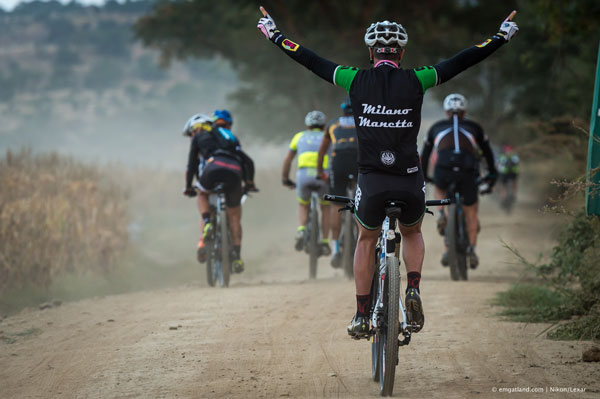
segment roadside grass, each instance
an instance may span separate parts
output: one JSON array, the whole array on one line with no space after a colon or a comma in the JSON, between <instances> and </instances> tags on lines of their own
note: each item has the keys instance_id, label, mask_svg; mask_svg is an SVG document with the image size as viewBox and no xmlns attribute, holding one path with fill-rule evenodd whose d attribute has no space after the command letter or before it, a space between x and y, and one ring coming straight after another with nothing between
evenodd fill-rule
<instances>
[{"instance_id":1,"label":"roadside grass","mask_svg":"<svg viewBox=\"0 0 600 399\"><path fill-rule=\"evenodd\" d=\"M529 284L516 284L507 291L500 292L493 304L507 308L498 313L500 316L504 316L513 321L522 322L544 322L561 320L565 316L565 312L564 308L568 301L567 297L544 286Z\"/></svg>"},{"instance_id":2,"label":"roadside grass","mask_svg":"<svg viewBox=\"0 0 600 399\"><path fill-rule=\"evenodd\" d=\"M559 340L600 340L600 218L593 216L587 216L582 209L564 227L560 234L558 244L553 248L548 263L527 261L515 248L507 247L525 267L527 272L535 274L537 284L516 284L507 291L498 294L493 304L506 308L498 314L516 322L551 322L555 323L548 329L547 338Z\"/></svg>"}]
</instances>

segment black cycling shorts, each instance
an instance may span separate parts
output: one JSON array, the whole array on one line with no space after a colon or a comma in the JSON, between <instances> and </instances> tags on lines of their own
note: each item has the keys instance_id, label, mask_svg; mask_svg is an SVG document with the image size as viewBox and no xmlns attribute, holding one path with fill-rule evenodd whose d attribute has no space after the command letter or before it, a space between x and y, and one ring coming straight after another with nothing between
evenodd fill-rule
<instances>
[{"instance_id":1,"label":"black cycling shorts","mask_svg":"<svg viewBox=\"0 0 600 399\"><path fill-rule=\"evenodd\" d=\"M464 205L472 205L476 203L478 199L478 187L477 180L480 174L476 171L454 171L450 169L436 166L434 173L434 185L440 189L447 191L452 183L456 183L456 190L461 193Z\"/></svg>"},{"instance_id":2,"label":"black cycling shorts","mask_svg":"<svg viewBox=\"0 0 600 399\"><path fill-rule=\"evenodd\" d=\"M347 188L353 180L355 183L358 176L358 171L357 154L353 151L349 152L341 152L336 154L332 159L330 171L330 177L329 181L330 185L330 194L341 196L347 196ZM350 175L354 177L351 180Z\"/></svg>"},{"instance_id":3,"label":"black cycling shorts","mask_svg":"<svg viewBox=\"0 0 600 399\"><path fill-rule=\"evenodd\" d=\"M425 184L423 174L420 169L417 173L406 175L398 175L373 172L365 174L360 173L358 177L358 185L355 198L355 215L362 226L370 230L374 230L380 227L385 217L385 206L387 201L394 200L403 201L406 205L399 220L402 225L409 226L417 224L423 217L425 210Z\"/></svg>"},{"instance_id":4,"label":"black cycling shorts","mask_svg":"<svg viewBox=\"0 0 600 399\"><path fill-rule=\"evenodd\" d=\"M225 156L216 156L210 158L203 169L199 179L200 189L203 191L211 191L216 185L220 183L224 184L226 207L236 207L240 205L242 196L242 168L238 161Z\"/></svg>"}]
</instances>

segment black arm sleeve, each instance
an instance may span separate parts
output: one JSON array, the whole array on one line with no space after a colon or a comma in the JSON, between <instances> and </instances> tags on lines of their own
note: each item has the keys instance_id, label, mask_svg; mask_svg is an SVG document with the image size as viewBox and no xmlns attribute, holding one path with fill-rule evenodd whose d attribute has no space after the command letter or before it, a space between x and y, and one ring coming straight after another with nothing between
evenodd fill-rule
<instances>
[{"instance_id":1,"label":"black arm sleeve","mask_svg":"<svg viewBox=\"0 0 600 399\"><path fill-rule=\"evenodd\" d=\"M198 170L199 164L199 155L198 140L195 139L199 136L197 134L191 141L190 149L188 158L188 162L186 174L186 188L191 188L192 186L193 180Z\"/></svg>"},{"instance_id":2,"label":"black arm sleeve","mask_svg":"<svg viewBox=\"0 0 600 399\"><path fill-rule=\"evenodd\" d=\"M433 129L430 129L427 136L427 139L425 140L421 155L421 164L424 176L427 180L428 176L429 159L433 149L433 144L432 133Z\"/></svg>"},{"instance_id":3,"label":"black arm sleeve","mask_svg":"<svg viewBox=\"0 0 600 399\"><path fill-rule=\"evenodd\" d=\"M245 183L254 181L255 169L253 160L243 151L241 149L237 152L242 161L242 165L244 172L244 179Z\"/></svg>"},{"instance_id":4,"label":"black arm sleeve","mask_svg":"<svg viewBox=\"0 0 600 399\"><path fill-rule=\"evenodd\" d=\"M451 58L443 61L434 66L438 75L438 84L446 82L461 72L485 59L499 48L506 42L505 39L495 34L492 38L481 44L473 46L460 52Z\"/></svg>"},{"instance_id":5,"label":"black arm sleeve","mask_svg":"<svg viewBox=\"0 0 600 399\"><path fill-rule=\"evenodd\" d=\"M494 155L490 145L489 141L483 132L483 129L479 128L479 134L476 135L476 141L482 152L487 164L488 170L490 173L497 174L495 163Z\"/></svg>"},{"instance_id":6,"label":"black arm sleeve","mask_svg":"<svg viewBox=\"0 0 600 399\"><path fill-rule=\"evenodd\" d=\"M333 80L335 71L339 64L334 63L319 56L310 50L292 41L286 37L281 32L277 32L271 40L274 44L295 61L301 64L323 79L330 83L334 84Z\"/></svg>"}]
</instances>

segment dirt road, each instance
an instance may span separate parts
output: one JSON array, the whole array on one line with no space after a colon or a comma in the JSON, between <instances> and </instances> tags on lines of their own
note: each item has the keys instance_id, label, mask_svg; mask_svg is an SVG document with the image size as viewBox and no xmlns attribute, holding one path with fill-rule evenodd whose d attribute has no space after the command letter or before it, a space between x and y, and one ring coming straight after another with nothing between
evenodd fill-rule
<instances>
[{"instance_id":1,"label":"dirt road","mask_svg":"<svg viewBox=\"0 0 600 399\"><path fill-rule=\"evenodd\" d=\"M0 398L182 398L378 397L378 387L370 378L370 345L366 342L349 340L344 330L354 310L354 286L321 260L318 281L307 282L306 257L284 249L273 249L269 261L250 261L248 273L235 277L230 289L212 289L202 286L203 271L199 270L199 280L181 288L108 297L71 303L43 311L29 310L0 321ZM448 270L440 267L441 241L434 231L434 217L426 221L427 252L422 287L426 317L425 330L414 336L411 345L401 348L395 391L396 397L423 398L492 398L510 395L493 391L504 388L542 388L544 393L513 394L509 397L591 398L600 396L600 365L580 362L582 350L590 343L549 341L537 335L548 326L537 324L519 324L500 320L490 302L498 291L505 289L519 277L519 267L508 263L512 258L499 242L500 237L530 255L551 246L551 222L531 209L522 210L508 218L493 211L494 203L484 207L483 228L478 248L483 262L467 282L449 282ZM545 393L554 388L588 389L585 393Z\"/></svg>"}]
</instances>

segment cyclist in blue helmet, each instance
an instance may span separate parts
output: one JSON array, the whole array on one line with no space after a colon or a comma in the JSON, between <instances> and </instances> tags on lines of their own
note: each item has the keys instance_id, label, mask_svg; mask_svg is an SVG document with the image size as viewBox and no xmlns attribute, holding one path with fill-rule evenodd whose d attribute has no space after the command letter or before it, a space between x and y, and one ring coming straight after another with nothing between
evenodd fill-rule
<instances>
[{"instance_id":1,"label":"cyclist in blue helmet","mask_svg":"<svg viewBox=\"0 0 600 399\"><path fill-rule=\"evenodd\" d=\"M215 110L213 114L214 119L213 123L218 126L221 126L227 129L231 129L231 127L233 123L233 118L231 114L228 110L222 109L224 110Z\"/></svg>"}]
</instances>

